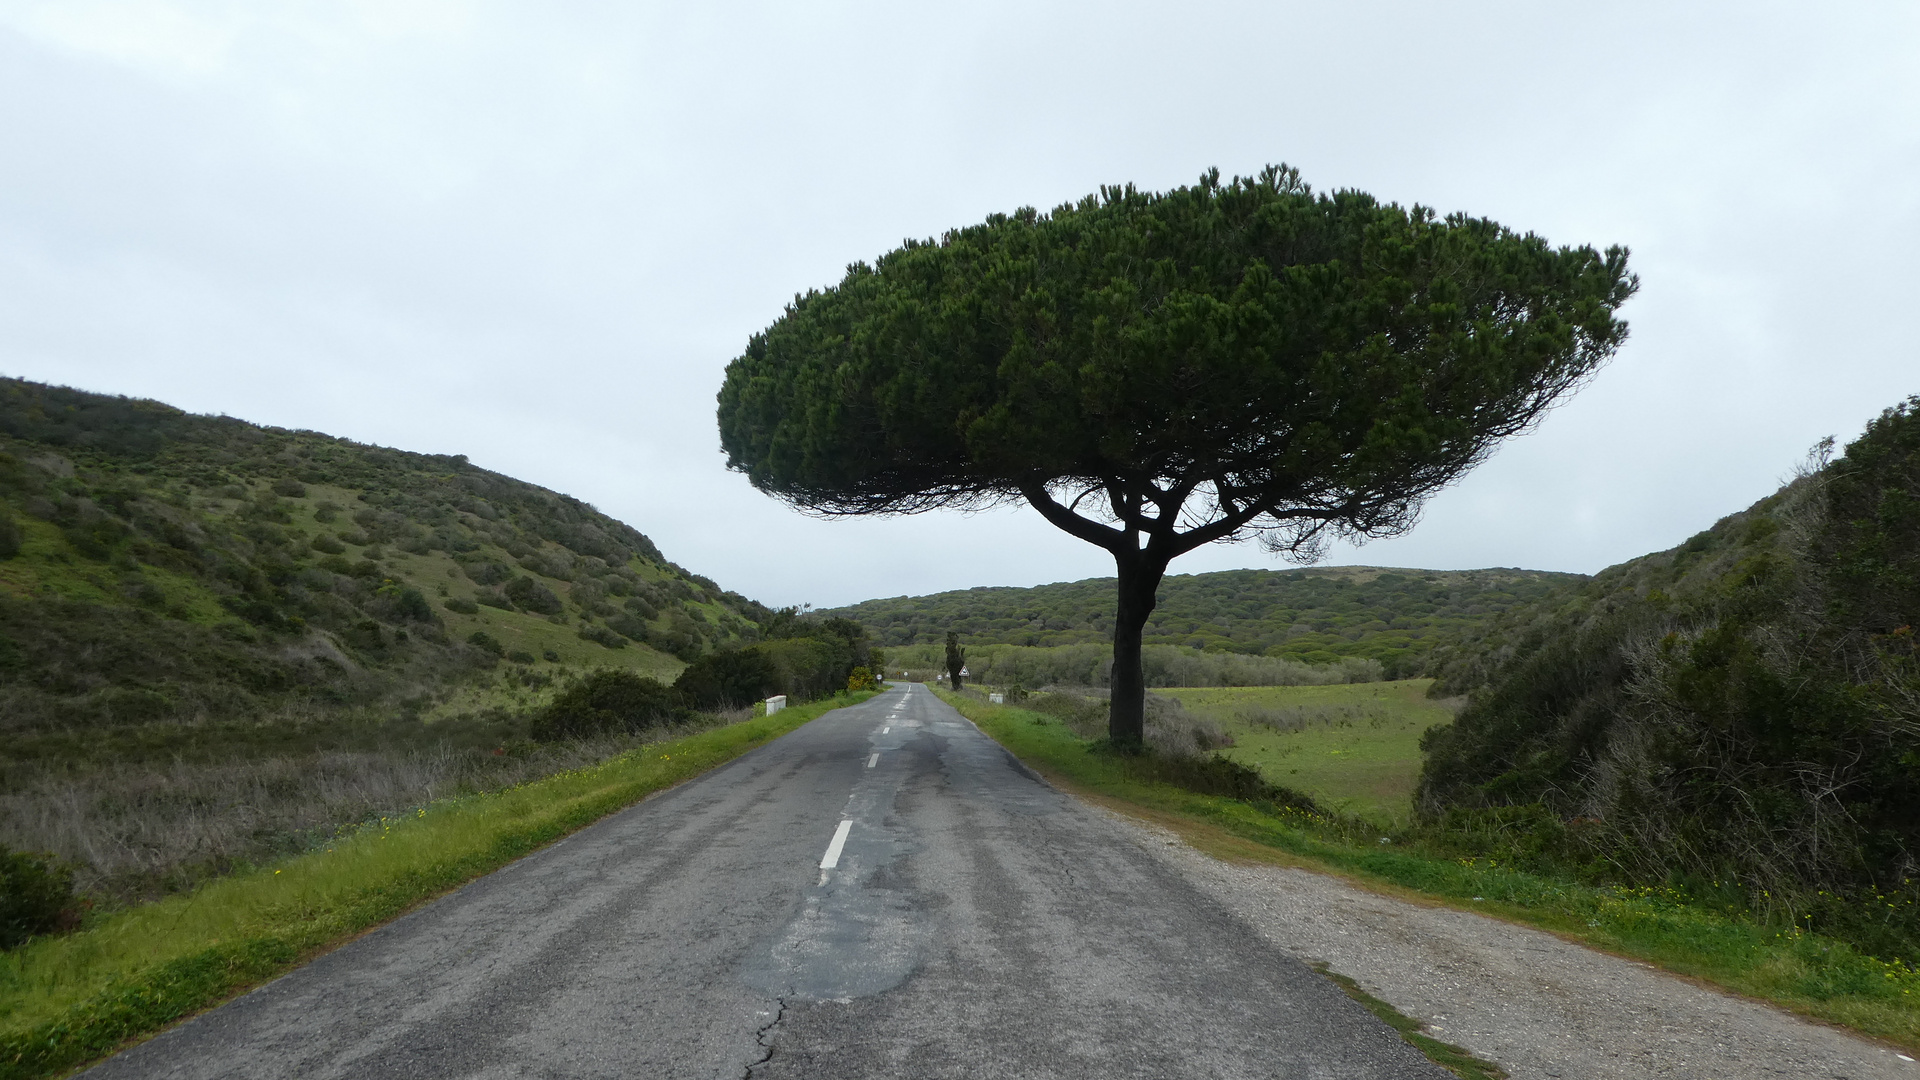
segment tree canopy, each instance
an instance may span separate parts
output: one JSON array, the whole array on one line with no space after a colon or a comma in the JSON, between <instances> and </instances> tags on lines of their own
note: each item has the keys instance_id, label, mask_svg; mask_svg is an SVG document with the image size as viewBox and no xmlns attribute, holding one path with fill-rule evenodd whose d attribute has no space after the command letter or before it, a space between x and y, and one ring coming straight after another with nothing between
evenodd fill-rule
<instances>
[{"instance_id":1,"label":"tree canopy","mask_svg":"<svg viewBox=\"0 0 1920 1080\"><path fill-rule=\"evenodd\" d=\"M905 513L1025 499L1057 527L1113 552L1120 575L1116 630L1115 738L1131 741L1134 691L1120 677L1168 560L1205 543L1260 535L1271 549L1310 560L1331 536L1380 537L1409 528L1424 497L1462 474L1589 375L1619 346L1627 330L1613 313L1636 289L1624 249L1560 248L1486 220L1382 203L1359 191L1314 194L1289 167L1223 183L1212 170L1196 185L1159 194L1115 187L1044 214L1027 208L853 265L838 286L802 295L730 365L719 398L720 433L730 466L793 506L821 514Z\"/></svg>"}]
</instances>

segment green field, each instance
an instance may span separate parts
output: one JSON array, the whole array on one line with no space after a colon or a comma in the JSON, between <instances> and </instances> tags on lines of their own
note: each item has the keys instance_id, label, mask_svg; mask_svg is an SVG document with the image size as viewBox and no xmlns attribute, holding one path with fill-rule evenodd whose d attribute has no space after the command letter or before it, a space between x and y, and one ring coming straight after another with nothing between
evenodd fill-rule
<instances>
[{"instance_id":1,"label":"green field","mask_svg":"<svg viewBox=\"0 0 1920 1080\"><path fill-rule=\"evenodd\" d=\"M1234 745L1222 751L1225 756L1259 770L1269 781L1306 793L1330 808L1388 825L1403 825L1411 815L1411 800L1421 769L1420 736L1429 728L1453 720L1452 708L1425 697L1430 679L1340 685L1165 689L1154 692L1178 699L1187 710L1214 721L1233 737Z\"/></svg>"}]
</instances>

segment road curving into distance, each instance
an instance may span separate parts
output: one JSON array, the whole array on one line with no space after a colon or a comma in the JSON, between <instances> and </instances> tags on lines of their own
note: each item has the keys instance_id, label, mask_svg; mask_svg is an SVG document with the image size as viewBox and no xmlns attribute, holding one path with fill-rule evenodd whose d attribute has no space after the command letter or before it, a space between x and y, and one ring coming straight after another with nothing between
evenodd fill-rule
<instances>
[{"instance_id":1,"label":"road curving into distance","mask_svg":"<svg viewBox=\"0 0 1920 1080\"><path fill-rule=\"evenodd\" d=\"M1127 837L1121 825L1049 787L925 688L913 684L820 717L788 735L481 879L272 983L108 1060L86 1075L97 1078L920 1077L1448 1077L1364 1009Z\"/></svg>"}]
</instances>

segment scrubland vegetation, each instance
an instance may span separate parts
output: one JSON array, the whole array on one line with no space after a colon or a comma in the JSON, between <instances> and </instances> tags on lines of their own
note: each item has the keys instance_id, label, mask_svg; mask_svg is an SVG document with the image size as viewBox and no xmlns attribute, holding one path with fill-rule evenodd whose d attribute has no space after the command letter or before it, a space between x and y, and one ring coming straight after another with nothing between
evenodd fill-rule
<instances>
[{"instance_id":1,"label":"scrubland vegetation","mask_svg":"<svg viewBox=\"0 0 1920 1080\"><path fill-rule=\"evenodd\" d=\"M1345 659L1377 662L1375 678L1401 678L1422 673L1425 656L1435 647L1494 615L1584 581L1579 575L1519 570L1431 571L1346 567L1284 570L1240 570L1164 577L1142 639L1151 655L1157 646L1290 660L1302 666L1335 664ZM871 600L828 612L862 622L880 644L892 647L937 644L949 629L960 631L975 656L982 645L1084 646L1111 649L1115 579L1099 578L1027 588L978 588L920 596ZM1264 685L1270 681L1219 681L1223 661L1209 661L1206 681L1189 680L1185 685ZM1165 681L1164 661L1150 661L1149 685L1181 685ZM1079 685L1104 685L1099 681L1081 680Z\"/></svg>"},{"instance_id":2,"label":"scrubland vegetation","mask_svg":"<svg viewBox=\"0 0 1920 1080\"><path fill-rule=\"evenodd\" d=\"M1203 651L1166 646L1146 646L1142 653L1142 664L1149 687L1310 685L1377 681L1384 677L1383 666L1373 659L1350 657L1320 665L1286 658ZM1107 688L1113 663L1111 644L1040 647L969 644L965 660L974 680L1001 686L1084 688ZM932 644L886 649L887 669L895 675L910 671L916 679L932 680L944 667L941 648Z\"/></svg>"},{"instance_id":3,"label":"scrubland vegetation","mask_svg":"<svg viewBox=\"0 0 1920 1080\"><path fill-rule=\"evenodd\" d=\"M1737 902L1712 903L1679 888L1589 880L1538 857L1530 832L1485 819L1470 829L1453 822L1384 823L1376 815L1339 811L1213 749L1181 757L1167 729L1195 724L1202 732L1229 733L1223 724L1150 705L1147 753L1116 753L1105 741L1097 699L1071 694L1038 695L1004 705L988 704L983 692L939 693L994 738L1059 786L1178 830L1203 850L1228 858L1261 860L1331 871L1386 891L1429 898L1538 926L1619 954L1628 955L1912 1047L1920 1046L1920 975L1908 959L1873 954L1852 941L1758 913ZM1382 728L1380 738L1406 740Z\"/></svg>"},{"instance_id":4,"label":"scrubland vegetation","mask_svg":"<svg viewBox=\"0 0 1920 1080\"><path fill-rule=\"evenodd\" d=\"M1438 655L1439 692L1471 695L1457 723L1432 731L1418 800L1424 816L1458 829L1511 835L1530 865L1682 894L1842 937L1876 955L1920 962L1920 645L1920 398L1877 418L1836 460L1822 454L1783 490L1674 548L1609 569L1564 599L1494 619L1473 640Z\"/></svg>"},{"instance_id":5,"label":"scrubland vegetation","mask_svg":"<svg viewBox=\"0 0 1920 1080\"><path fill-rule=\"evenodd\" d=\"M599 762L668 734L738 719L740 706L773 691L803 702L844 688L852 667L873 662L857 626L771 611L667 561L647 537L577 501L446 457L415 454L182 412L163 405L0 379L0 778L0 858L6 866L0 933L15 942L311 850L345 828L438 800L494 791ZM657 708L631 712L594 697L610 683L651 688Z\"/></svg>"}]
</instances>

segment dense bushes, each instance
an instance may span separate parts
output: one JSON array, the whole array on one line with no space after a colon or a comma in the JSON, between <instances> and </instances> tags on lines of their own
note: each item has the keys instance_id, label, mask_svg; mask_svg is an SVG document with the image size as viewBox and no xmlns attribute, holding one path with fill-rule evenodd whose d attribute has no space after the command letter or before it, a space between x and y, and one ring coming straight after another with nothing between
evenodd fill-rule
<instances>
[{"instance_id":1,"label":"dense bushes","mask_svg":"<svg viewBox=\"0 0 1920 1080\"><path fill-rule=\"evenodd\" d=\"M1311 685L1377 681L1388 676L1379 661L1351 656L1321 665L1285 658L1254 656L1228 652L1205 652L1162 645L1144 646L1142 668L1149 687L1200 686ZM1110 644L1033 647L968 643L967 661L972 681L988 685L1099 687L1107 685L1113 651ZM931 645L889 649L888 658L893 668L914 671L917 678L929 678L944 666L939 647Z\"/></svg>"},{"instance_id":2,"label":"dense bushes","mask_svg":"<svg viewBox=\"0 0 1920 1080\"><path fill-rule=\"evenodd\" d=\"M537 741L585 737L621 732L634 732L682 717L686 710L682 696L658 681L623 670L597 669L561 691L532 719L531 734Z\"/></svg>"},{"instance_id":3,"label":"dense bushes","mask_svg":"<svg viewBox=\"0 0 1920 1080\"><path fill-rule=\"evenodd\" d=\"M68 928L77 921L77 911L71 870L56 863L49 857L11 851L0 845L0 949L12 948L34 937Z\"/></svg>"},{"instance_id":4,"label":"dense bushes","mask_svg":"<svg viewBox=\"0 0 1920 1080\"><path fill-rule=\"evenodd\" d=\"M780 675L767 650L759 645L713 653L697 659L681 672L674 685L691 707L698 709L719 709L734 708L761 700L777 692L781 684Z\"/></svg>"},{"instance_id":5,"label":"dense bushes","mask_svg":"<svg viewBox=\"0 0 1920 1080\"><path fill-rule=\"evenodd\" d=\"M687 659L749 639L766 609L667 563L646 537L575 500L474 467L462 458L415 454L182 412L163 406L0 378L0 557L12 556L13 591L0 604L0 635L20 666L0 683L0 730L202 721L389 708L471 678L482 654L461 646L477 614L493 620L493 609L565 619L571 606L594 618L590 638L614 649L665 631L668 651ZM451 555L479 591L451 596L444 564L419 558L435 551ZM615 596L636 601L641 615L609 626ZM563 575L570 587L521 573L516 563ZM164 711L122 709L128 700L168 702ZM457 634L442 633L444 624L464 616Z\"/></svg>"},{"instance_id":6,"label":"dense bushes","mask_svg":"<svg viewBox=\"0 0 1920 1080\"><path fill-rule=\"evenodd\" d=\"M1838 460L1810 470L1783 491L1674 549L1603 572L1569 609L1508 635L1492 659L1459 658L1449 669L1455 685L1479 675L1484 681L1456 723L1430 731L1418 803L1430 821L1468 822L1479 812L1520 812L1539 851L1627 881L1735 882L1753 903L1806 913L1881 954L1920 955L1920 665L1912 630L1920 611L1920 398L1885 413Z\"/></svg>"},{"instance_id":7,"label":"dense bushes","mask_svg":"<svg viewBox=\"0 0 1920 1080\"><path fill-rule=\"evenodd\" d=\"M1519 570L1397 571L1368 568L1318 568L1279 571L1243 570L1166 577L1159 591L1157 607L1143 634L1145 644L1195 651L1266 655L1319 666L1346 657L1375 660L1391 679L1420 673L1429 649L1496 613L1580 582L1579 576ZM871 600L836 611L870 627L878 642L887 647L938 644L948 630L958 631L971 647L992 644L1050 647L1106 644L1111 639L1115 581L1104 578L1026 588L979 588L922 596Z\"/></svg>"}]
</instances>

